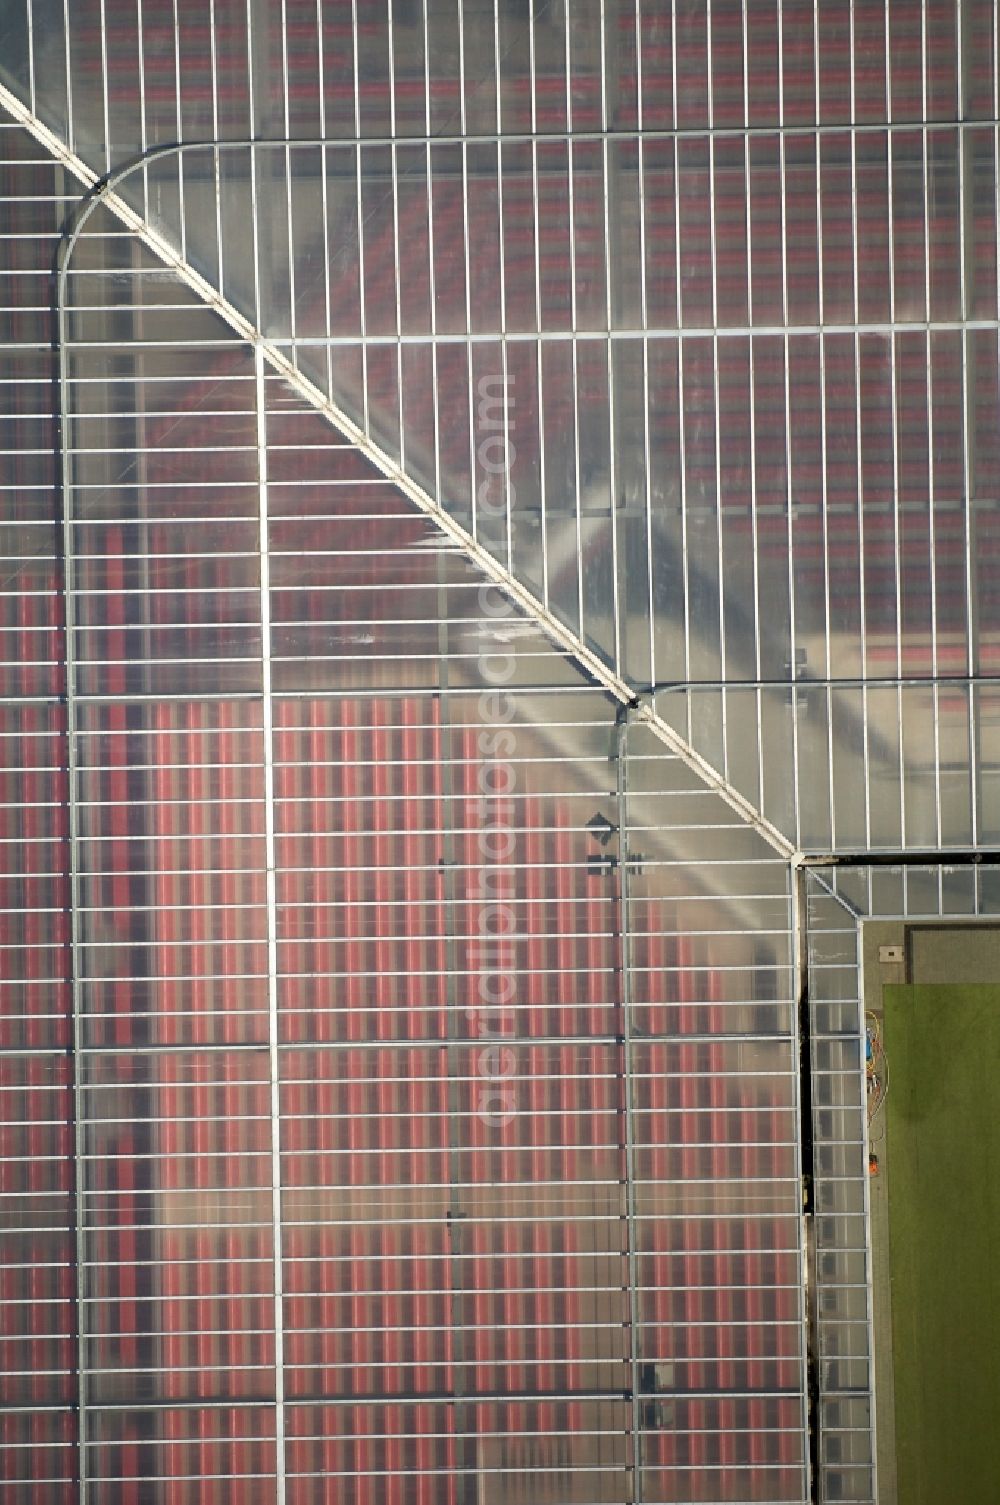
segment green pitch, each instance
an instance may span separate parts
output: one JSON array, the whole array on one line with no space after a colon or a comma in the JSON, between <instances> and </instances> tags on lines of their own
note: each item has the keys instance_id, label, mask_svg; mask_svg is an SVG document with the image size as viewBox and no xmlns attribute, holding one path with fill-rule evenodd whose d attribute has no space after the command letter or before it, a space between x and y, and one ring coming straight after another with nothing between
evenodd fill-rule
<instances>
[{"instance_id":1,"label":"green pitch","mask_svg":"<svg viewBox=\"0 0 1000 1505\"><path fill-rule=\"evenodd\" d=\"M887 1143L893 1355L899 1505L993 1505L1000 1499L1000 986L915 985L884 987L884 1039L889 1072Z\"/></svg>"}]
</instances>

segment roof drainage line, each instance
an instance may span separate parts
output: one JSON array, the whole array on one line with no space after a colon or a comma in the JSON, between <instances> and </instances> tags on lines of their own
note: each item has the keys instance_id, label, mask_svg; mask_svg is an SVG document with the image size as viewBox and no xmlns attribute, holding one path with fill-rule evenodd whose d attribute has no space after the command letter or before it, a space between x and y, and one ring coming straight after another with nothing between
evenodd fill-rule
<instances>
[{"instance_id":1,"label":"roof drainage line","mask_svg":"<svg viewBox=\"0 0 1000 1505\"><path fill-rule=\"evenodd\" d=\"M627 1241L628 1310L632 1455L632 1501L639 1505L643 1497L640 1324L634 1115L635 1103L632 1038L632 929L630 919L630 876L627 736L635 715L651 698L651 690L634 695L617 709L614 730L614 751L618 838L618 891L622 1069L624 1104L624 1183Z\"/></svg>"},{"instance_id":2,"label":"roof drainage line","mask_svg":"<svg viewBox=\"0 0 1000 1505\"><path fill-rule=\"evenodd\" d=\"M58 485L62 495L62 526L60 538L64 607L65 686L62 698L65 710L69 900L69 982L71 1006L70 1039L73 1127L73 1229L74 1309L77 1385L75 1411L77 1426L77 1497L80 1505L88 1505L92 1498L89 1474L87 1287L87 1236L84 1213L86 1146L83 1064L84 1027L82 989L82 871L79 850L81 838L75 645L75 604L76 584L74 538L74 452L70 427L69 379L66 356L65 268L59 259L68 242L63 237L56 253L56 349L58 357L57 444Z\"/></svg>"},{"instance_id":3,"label":"roof drainage line","mask_svg":"<svg viewBox=\"0 0 1000 1505\"><path fill-rule=\"evenodd\" d=\"M253 348L259 347L266 364L345 437L461 550L491 583L505 594L575 661L582 674L620 703L630 704L638 693L596 653L590 649L370 439L344 411L308 379L245 317L118 196L116 190L128 177L158 159L188 151L220 151L268 146L284 148L285 141L213 140L154 147L100 179L60 143L50 130L21 110L22 122L75 174L91 184L70 216L56 256L57 335L60 367L60 431L64 449L68 449L69 389L66 352L67 339L66 284L71 256L92 214L104 204L208 307ZM644 701L636 713L666 746L733 809L743 823L755 830L776 855L792 861L798 855L793 844ZM64 498L64 512L72 513L72 497ZM63 467L64 487L72 472ZM0 105L6 93L0 85Z\"/></svg>"},{"instance_id":4,"label":"roof drainage line","mask_svg":"<svg viewBox=\"0 0 1000 1505\"><path fill-rule=\"evenodd\" d=\"M272 634L268 537L269 533L269 484L267 450L267 416L263 358L259 345L254 352L258 500L259 584L261 628L261 688L264 791L265 890L268 1024L268 1084L270 1119L270 1176L274 1318L275 1440L276 1505L286 1505L286 1477L285 1342L283 1257L280 1044L277 879L278 872L275 779L275 744L272 685Z\"/></svg>"}]
</instances>

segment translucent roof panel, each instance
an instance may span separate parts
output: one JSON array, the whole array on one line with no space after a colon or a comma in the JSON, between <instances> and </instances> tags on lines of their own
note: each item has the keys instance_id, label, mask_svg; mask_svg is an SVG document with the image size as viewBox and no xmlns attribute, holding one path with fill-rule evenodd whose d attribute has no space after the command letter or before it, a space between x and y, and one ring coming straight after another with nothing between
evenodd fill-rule
<instances>
[{"instance_id":1,"label":"translucent roof panel","mask_svg":"<svg viewBox=\"0 0 1000 1505\"><path fill-rule=\"evenodd\" d=\"M403 470L629 684L664 684L657 711L796 846L808 851L987 845L995 838L992 774L979 749L979 681L997 675L998 331L995 8L988 3L944 4L912 18L882 4L714 8L711 16L665 3L560 4L367 3L360 23L349 1L176 5L171 13L89 2L73 7L71 28L36 0L10 15L3 64L19 97L98 173L162 143L261 138L299 142L285 150L190 151L156 160L121 189L126 199ZM509 435L509 464L496 474L476 429L493 420Z\"/></svg>"},{"instance_id":2,"label":"translucent roof panel","mask_svg":"<svg viewBox=\"0 0 1000 1505\"><path fill-rule=\"evenodd\" d=\"M356 1505L650 1505L876 1498L856 921L860 914L993 913L995 874L975 864L1000 841L998 26L992 0L685 6L665 0L175 0L172 5L11 0L0 18L0 310L4 319L0 556L0 870L3 1106L0 1481L17 1501L264 1500L300 1505L333 1492ZM83 193L101 198L71 245Z\"/></svg>"}]
</instances>

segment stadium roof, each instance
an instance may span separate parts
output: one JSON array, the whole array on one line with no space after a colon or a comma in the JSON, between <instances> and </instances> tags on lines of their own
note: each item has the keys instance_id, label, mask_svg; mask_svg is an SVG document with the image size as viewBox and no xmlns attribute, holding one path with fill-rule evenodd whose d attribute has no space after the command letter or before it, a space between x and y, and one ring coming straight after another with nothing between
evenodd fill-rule
<instances>
[{"instance_id":1,"label":"stadium roof","mask_svg":"<svg viewBox=\"0 0 1000 1505\"><path fill-rule=\"evenodd\" d=\"M391 1505L875 1499L858 917L996 913L1000 703L997 23L991 3L723 5L182 0L163 6L21 0L0 19L1 302L7 319L0 727L6 1140L0 1484L16 1501L349 1501Z\"/></svg>"}]
</instances>

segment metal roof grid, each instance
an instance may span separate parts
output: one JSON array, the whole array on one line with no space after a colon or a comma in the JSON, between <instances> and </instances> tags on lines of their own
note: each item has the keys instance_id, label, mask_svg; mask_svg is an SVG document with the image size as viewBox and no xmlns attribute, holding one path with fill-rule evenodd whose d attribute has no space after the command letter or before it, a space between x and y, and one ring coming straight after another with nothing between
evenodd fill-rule
<instances>
[{"instance_id":1,"label":"metal roof grid","mask_svg":"<svg viewBox=\"0 0 1000 1505\"><path fill-rule=\"evenodd\" d=\"M267 1055L271 1098L271 1175L250 1159L280 1230L284 1187L279 977L297 987L287 1021L328 1027L337 1011L316 1010L301 983L320 977L352 989L369 967L374 991L356 996L361 1028L390 1029L395 921L351 933L348 965L279 972L280 949L335 946L340 922L384 892L405 933L431 900L419 857L421 796L364 771L353 737L359 666L383 656L396 678L374 676L373 769L390 768L443 669L451 708L467 730L475 657L452 637L470 633L470 581L447 577L447 554L418 550L438 577L393 580L407 616L397 637L382 585L395 566L376 545L364 564L358 538L378 526L369 493L351 543L318 548L357 479L312 470L295 430L291 446L260 443L307 386L345 408L346 435L390 460L390 474L450 511L477 558L525 606L538 597L550 636L507 642L521 676L518 723L533 752L522 769L532 789L510 834L537 852L519 860L536 959L522 974L555 979L618 976L622 989L601 1002L626 1098L669 1082L676 1041L681 1101L623 1109L631 1381L621 1392L594 1498L799 1497L807 1482L802 1250L744 1256L750 1330L757 1324L783 1354L782 1326L796 1335L795 1380L779 1410L760 1410L749 1356L742 1392L671 1401L681 1438L673 1447L638 1398L636 1378L680 1396L673 1342L738 1342L738 1316L709 1317L730 1268L702 1248L660 1243L640 1270L642 1238L671 1238L661 1186L685 1187L676 1226L719 1238L731 1166L734 1187L785 1149L800 1176L796 1074L785 1107L712 1098L710 1134L689 1139L699 1109L700 1062L762 1094L747 1063L772 1043L792 1062L803 940L804 880L733 830L733 810L800 853L920 853L992 842L991 591L996 429L996 26L988 6L941 7L914 30L879 4L853 7L847 17L787 3L751 28L745 15L704 24L668 5L552 7L525 27L506 7L415 5L360 18L349 4L249 6L245 35L219 0L197 16L175 5L171 21L85 5L62 40L41 0L24 6L26 120L83 178L163 138L252 130L329 141L219 149L210 175L159 163L131 202L179 270L222 295L257 343L244 379L257 432L223 456L256 455L257 576L235 585L228 548L171 551L155 514L138 549L129 528L139 499L158 496L185 515L178 465L151 420L161 397L181 392L197 368L183 370L183 286L166 320L139 290L151 263L108 220L93 225L96 258L85 274L128 276L134 306L107 301L128 337L86 353L88 305L101 307L93 287L72 301L79 392L97 396L85 429L101 432L101 365L109 357L148 394L132 404L142 444L131 437L116 458L135 454L143 482L125 482L109 518L70 529L65 556L88 572L70 658L83 670L79 737L62 720L58 620L50 620L58 550L30 562L23 528L12 539L12 567L40 588L11 599L13 775L46 796L11 807L6 848L23 843L29 939L7 947L33 1041L46 1021L65 928L53 947L41 916L60 909L66 786L38 754L68 746L74 819L89 823L77 877L95 890L73 923L93 926L107 903L179 928L160 938L155 972L138 968L138 949L78 933L74 974L93 986L73 1069L116 1061L112 1030L133 1018L149 1070L186 1040L218 1059ZM264 1326L273 1336L275 1446L214 1453L201 1405L202 1452L172 1430L156 1455L155 1424L123 1435L93 1473L128 1499L131 1478L200 1477L201 1497L226 1499L245 1468L274 1478L277 1498L309 1498L319 1476L338 1477L361 1500L403 1488L405 1438L431 1439L430 1412L401 1423L358 1406L341 1450L324 1422L304 1454L285 1396L287 1297ZM592 935L584 967L569 962L588 927L567 930L560 832L594 788L615 794L558 728L557 699L595 691L573 682L573 646L593 677L621 686L659 682L658 717L675 731L680 760L661 745L617 763L640 793L624 802L639 857L620 866L620 925ZM512 1490L538 1473L528 1422L490 1454L483 1410L457 1446L419 1443L413 1499L469 1474L478 1489ZM820 1496L874 1491L870 1402L848 1400L841 1378L823 1371L818 1399ZM284 716L323 705L311 744L350 747L360 783L335 797L338 819L363 799L367 814L335 848L328 804L287 800L277 781L302 776L299 723ZM475 823L457 824L463 783L481 763L474 755L409 757L404 778L439 767L445 782L428 829L467 843ZM31 349L11 347L20 369L45 382L42 329L28 306L35 221L23 217L6 248ZM277 858L310 831L330 860L311 869L321 901L303 904L301 864L282 909ZM476 384L494 377L507 453L500 471L480 463ZM95 479L80 481L81 509L105 505L114 457L102 440L69 446ZM597 1048L603 1032L527 1013L528 1041ZM19 509L50 507L46 453L17 455ZM559 1418L538 1423L554 1449L547 1479L566 1491L581 1455L559 1444ZM345 862L351 842L410 842L405 861ZM34 1156L36 1182L17 1193L43 1211L59 1154ZM706 1223L686 1200L700 1162L720 1221ZM531 1113L524 1155L569 1153ZM384 1144L329 1147L350 1179ZM78 1146L77 1231L99 1158ZM281 934L280 923L316 910L332 928L325 936ZM81 1335L81 1374L113 1352L99 1330ZM589 1435L573 1380L563 1398L569 1434ZM456 1129L448 1186L475 1185ZM650 1319L645 1292L701 1291ZM197 959L218 916L225 947L210 971ZM174 1326L166 1389L176 1389L187 1331ZM158 1021L170 981L192 991L165 1027ZM235 1257L271 1269L279 1293L287 1261L272 1251ZM309 548L309 566L275 583L283 553ZM616 853L588 852L591 881L609 881ZM602 969L599 947L645 948L647 954ZM38 905L37 863L49 864L56 903ZM569 670L555 694L536 678L547 660ZM353 199L355 241L340 245L341 206ZM450 1093L464 1079L457 1042L448 1045ZM158 1154L111 1152L157 1176ZM121 799L120 779L152 784L148 797ZM191 773L171 800L168 757ZM470 1341L459 1300L443 1325ZM122 44L143 64L135 76L115 66ZM333 608L347 585L359 603L347 620ZM250 1327L230 1327L230 1372ZM543 937L560 936L553 964L538 966ZM386 1440L377 1462L363 1439L369 1424ZM143 864L121 839L142 825ZM53 1420L53 1447L66 1459L65 1419ZM445 865L460 910L461 860ZM278 513L299 529L278 549ZM434 1001L420 1005L419 1030L433 1029ZM198 362L212 364L212 338L197 338ZM708 774L707 804L696 806L697 772ZM297 808L306 824L294 833L279 826ZM541 1247L522 1254L535 1270L550 1257ZM332 1336L343 1319L328 1312L318 1326ZM464 1273L467 1255L452 1241L452 1267ZM213 504L229 493L229 479L214 482ZM262 216L259 205L283 201L284 213Z\"/></svg>"}]
</instances>

